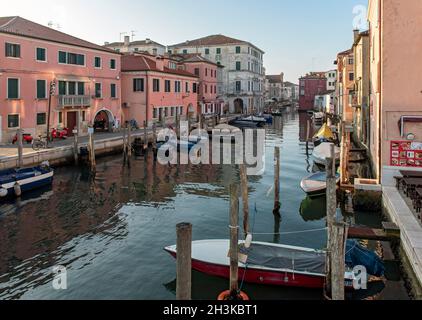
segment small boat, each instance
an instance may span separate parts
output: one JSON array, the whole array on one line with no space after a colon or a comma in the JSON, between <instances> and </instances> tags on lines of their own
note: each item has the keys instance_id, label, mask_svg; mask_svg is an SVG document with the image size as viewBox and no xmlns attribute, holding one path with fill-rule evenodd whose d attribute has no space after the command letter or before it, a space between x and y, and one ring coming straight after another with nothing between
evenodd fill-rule
<instances>
[{"instance_id":1,"label":"small boat","mask_svg":"<svg viewBox=\"0 0 422 320\"><path fill-rule=\"evenodd\" d=\"M331 155L331 151L330 147L331 143L325 142L323 142L315 148L314 148L312 156L313 156L314 160L315 163L324 167L326 163L326 159L330 157ZM340 159L340 148L336 146L335 147L335 155L336 163L338 163Z\"/></svg>"},{"instance_id":2,"label":"small boat","mask_svg":"<svg viewBox=\"0 0 422 320\"><path fill-rule=\"evenodd\" d=\"M282 116L282 112L280 111L274 111L273 113L272 111L272 116L275 117L281 117Z\"/></svg>"},{"instance_id":3,"label":"small boat","mask_svg":"<svg viewBox=\"0 0 422 320\"><path fill-rule=\"evenodd\" d=\"M313 197L324 195L326 194L326 178L327 176L325 172L319 172L311 175L305 178L301 181L301 187L304 192L308 194L308 196ZM339 183L340 179L340 175L336 174L337 183Z\"/></svg>"},{"instance_id":4,"label":"small boat","mask_svg":"<svg viewBox=\"0 0 422 320\"><path fill-rule=\"evenodd\" d=\"M266 121L252 121L250 118L249 120L246 118L239 118L229 122L229 124L236 127L241 128L259 128L263 127L266 123Z\"/></svg>"},{"instance_id":5,"label":"small boat","mask_svg":"<svg viewBox=\"0 0 422 320\"><path fill-rule=\"evenodd\" d=\"M186 151L186 144L189 153L196 144L195 142L180 140L178 140L177 143L177 149L180 153L180 149L185 148ZM159 149L167 143L173 146L176 144L172 142L168 142L160 141L162 142L157 142L157 148Z\"/></svg>"},{"instance_id":6,"label":"small boat","mask_svg":"<svg viewBox=\"0 0 422 320\"><path fill-rule=\"evenodd\" d=\"M333 142L335 141L335 137L334 134L330 128L327 124L324 124L320 130L318 132L313 138L314 146L316 147L320 145L321 143L326 142Z\"/></svg>"},{"instance_id":7,"label":"small boat","mask_svg":"<svg viewBox=\"0 0 422 320\"><path fill-rule=\"evenodd\" d=\"M267 122L266 118L258 116L251 116L241 119L245 121L250 121L258 123L262 123L266 124Z\"/></svg>"},{"instance_id":8,"label":"small boat","mask_svg":"<svg viewBox=\"0 0 422 320\"><path fill-rule=\"evenodd\" d=\"M250 283L279 286L299 287L308 288L323 288L325 283L326 261L326 252L313 249L259 242L252 242L251 247L247 249L244 246L244 242L240 242L240 252L248 257L245 263L239 262L239 280ZM225 278L229 278L230 274L230 260L227 254L229 250L230 244L229 240L204 240L192 242L192 268L197 271L211 276L215 276ZM351 287L354 279L354 275L352 271L345 272L345 286ZM170 246L163 249L176 258L177 254L177 250L176 246Z\"/></svg>"},{"instance_id":9,"label":"small boat","mask_svg":"<svg viewBox=\"0 0 422 320\"><path fill-rule=\"evenodd\" d=\"M30 168L20 169L12 169L8 170L0 171L0 199L5 198L11 196L19 196L23 193L48 185L52 183L54 173L53 169L49 165L47 161L39 166Z\"/></svg>"}]
</instances>

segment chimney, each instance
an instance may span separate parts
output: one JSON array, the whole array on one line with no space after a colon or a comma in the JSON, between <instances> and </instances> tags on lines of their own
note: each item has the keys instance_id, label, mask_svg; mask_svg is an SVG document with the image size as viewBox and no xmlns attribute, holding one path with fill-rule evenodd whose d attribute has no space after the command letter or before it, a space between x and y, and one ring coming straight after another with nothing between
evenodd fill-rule
<instances>
[{"instance_id":1,"label":"chimney","mask_svg":"<svg viewBox=\"0 0 422 320\"><path fill-rule=\"evenodd\" d=\"M146 38L146 42L145 40L146 44L150 44L151 42L152 41L148 38Z\"/></svg>"},{"instance_id":2,"label":"chimney","mask_svg":"<svg viewBox=\"0 0 422 320\"><path fill-rule=\"evenodd\" d=\"M125 36L124 39L124 44L125 46L129 46L130 44L130 36Z\"/></svg>"},{"instance_id":3,"label":"chimney","mask_svg":"<svg viewBox=\"0 0 422 320\"><path fill-rule=\"evenodd\" d=\"M156 68L161 71L165 70L164 69L164 59L162 57L158 56L156 56Z\"/></svg>"},{"instance_id":4,"label":"chimney","mask_svg":"<svg viewBox=\"0 0 422 320\"><path fill-rule=\"evenodd\" d=\"M109 42L104 42L104 45L107 46L109 45Z\"/></svg>"},{"instance_id":5,"label":"chimney","mask_svg":"<svg viewBox=\"0 0 422 320\"><path fill-rule=\"evenodd\" d=\"M354 36L354 42L356 42L360 34L360 31L358 29L354 29L356 30L353 30Z\"/></svg>"}]
</instances>

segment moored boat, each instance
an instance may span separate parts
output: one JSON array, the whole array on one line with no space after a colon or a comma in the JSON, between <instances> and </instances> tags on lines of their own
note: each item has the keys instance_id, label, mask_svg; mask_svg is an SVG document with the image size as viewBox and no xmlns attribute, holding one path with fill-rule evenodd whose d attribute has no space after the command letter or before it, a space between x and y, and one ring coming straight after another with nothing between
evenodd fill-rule
<instances>
[{"instance_id":1,"label":"moored boat","mask_svg":"<svg viewBox=\"0 0 422 320\"><path fill-rule=\"evenodd\" d=\"M331 143L325 142L323 142L313 150L313 154L312 155L316 164L323 166L325 166L326 162L326 159L330 157L331 155L331 151L330 147ZM335 147L335 157L336 163L338 163L340 159L340 148L336 146Z\"/></svg>"},{"instance_id":2,"label":"moored boat","mask_svg":"<svg viewBox=\"0 0 422 320\"><path fill-rule=\"evenodd\" d=\"M277 244L257 242L253 242L250 249L242 248L240 252L248 257L246 263L239 262L239 280L243 280L248 283L262 284L267 285L313 288L323 288L325 282L326 256L326 252L313 249L289 246ZM230 261L227 254L229 249L229 240L204 240L192 242L192 268L197 271L211 276L215 276L225 278L229 278L230 272ZM346 271L345 276L345 282L348 287L351 287L354 277L353 272ZM174 257L178 256L176 246L169 246L164 249ZM240 242L241 248L244 242Z\"/></svg>"},{"instance_id":3,"label":"moored boat","mask_svg":"<svg viewBox=\"0 0 422 320\"><path fill-rule=\"evenodd\" d=\"M327 176L325 172L317 172L301 180L301 189L311 197L321 196L326 194L326 176ZM336 174L337 184L340 180L340 175Z\"/></svg>"},{"instance_id":4,"label":"moored boat","mask_svg":"<svg viewBox=\"0 0 422 320\"><path fill-rule=\"evenodd\" d=\"M11 196L19 196L23 193L45 186L51 184L53 180L54 172L47 162L39 166L30 168L20 169L12 169L8 170L0 171L0 199L5 198Z\"/></svg>"},{"instance_id":5,"label":"moored boat","mask_svg":"<svg viewBox=\"0 0 422 320\"><path fill-rule=\"evenodd\" d=\"M334 134L330 128L327 124L324 124L320 130L318 132L313 138L314 146L316 147L320 145L321 143L326 142L333 142L335 141L335 137Z\"/></svg>"}]
</instances>

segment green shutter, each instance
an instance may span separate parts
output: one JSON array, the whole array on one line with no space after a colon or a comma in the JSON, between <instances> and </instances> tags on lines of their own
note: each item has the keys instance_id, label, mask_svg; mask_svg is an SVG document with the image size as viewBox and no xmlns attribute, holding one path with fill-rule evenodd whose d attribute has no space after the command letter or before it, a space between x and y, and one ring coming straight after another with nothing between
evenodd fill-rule
<instances>
[{"instance_id":1,"label":"green shutter","mask_svg":"<svg viewBox=\"0 0 422 320\"><path fill-rule=\"evenodd\" d=\"M44 80L37 80L37 99L45 99L46 97L46 81Z\"/></svg>"},{"instance_id":2,"label":"green shutter","mask_svg":"<svg viewBox=\"0 0 422 320\"><path fill-rule=\"evenodd\" d=\"M36 52L37 57L36 57L38 61L46 61L46 50L43 48L37 48L37 54Z\"/></svg>"},{"instance_id":3,"label":"green shutter","mask_svg":"<svg viewBox=\"0 0 422 320\"><path fill-rule=\"evenodd\" d=\"M37 113L37 125L45 125L46 123L46 113Z\"/></svg>"},{"instance_id":4,"label":"green shutter","mask_svg":"<svg viewBox=\"0 0 422 320\"><path fill-rule=\"evenodd\" d=\"M8 98L11 99L18 99L19 97L19 79L8 79Z\"/></svg>"},{"instance_id":5,"label":"green shutter","mask_svg":"<svg viewBox=\"0 0 422 320\"><path fill-rule=\"evenodd\" d=\"M66 82L64 81L59 81L59 95L66 95Z\"/></svg>"},{"instance_id":6,"label":"green shutter","mask_svg":"<svg viewBox=\"0 0 422 320\"><path fill-rule=\"evenodd\" d=\"M76 64L82 66L86 65L85 64L85 56L81 54L77 54L76 57Z\"/></svg>"},{"instance_id":7,"label":"green shutter","mask_svg":"<svg viewBox=\"0 0 422 320\"><path fill-rule=\"evenodd\" d=\"M85 95L85 86L84 82L78 82L78 95Z\"/></svg>"},{"instance_id":8,"label":"green shutter","mask_svg":"<svg viewBox=\"0 0 422 320\"><path fill-rule=\"evenodd\" d=\"M62 51L59 51L59 63L63 63L66 64L67 62L67 53Z\"/></svg>"},{"instance_id":9,"label":"green shutter","mask_svg":"<svg viewBox=\"0 0 422 320\"><path fill-rule=\"evenodd\" d=\"M111 98L116 98L116 84L111 84Z\"/></svg>"}]
</instances>

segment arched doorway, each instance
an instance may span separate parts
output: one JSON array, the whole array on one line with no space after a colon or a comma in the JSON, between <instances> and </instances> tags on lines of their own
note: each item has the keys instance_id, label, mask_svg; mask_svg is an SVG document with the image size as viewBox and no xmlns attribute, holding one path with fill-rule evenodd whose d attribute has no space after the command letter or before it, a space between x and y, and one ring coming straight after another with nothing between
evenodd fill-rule
<instances>
[{"instance_id":1,"label":"arched doorway","mask_svg":"<svg viewBox=\"0 0 422 320\"><path fill-rule=\"evenodd\" d=\"M100 110L96 115L93 122L95 132L111 132L113 128L114 117L113 116L111 112L107 110Z\"/></svg>"},{"instance_id":2,"label":"arched doorway","mask_svg":"<svg viewBox=\"0 0 422 320\"><path fill-rule=\"evenodd\" d=\"M242 114L244 111L244 104L242 99L238 98L234 100L234 105L235 113L240 114Z\"/></svg>"}]
</instances>

